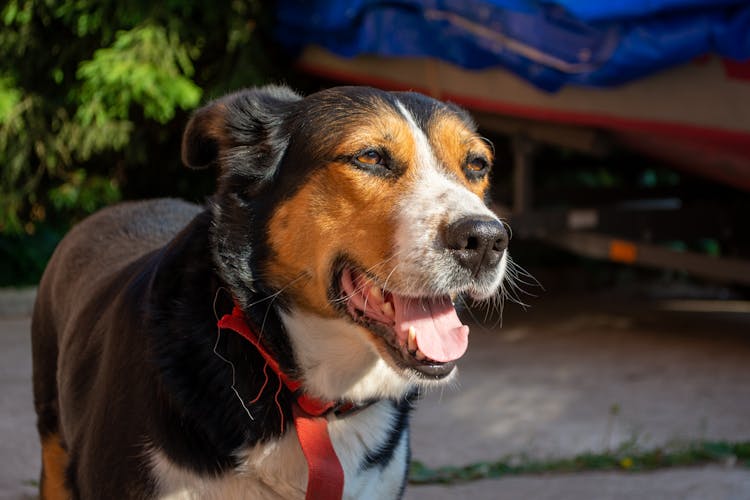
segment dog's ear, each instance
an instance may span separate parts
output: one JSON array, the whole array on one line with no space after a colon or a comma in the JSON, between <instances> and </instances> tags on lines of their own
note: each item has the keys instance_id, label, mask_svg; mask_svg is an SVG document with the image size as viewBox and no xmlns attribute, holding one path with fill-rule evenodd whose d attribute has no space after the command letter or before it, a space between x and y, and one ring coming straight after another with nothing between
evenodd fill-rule
<instances>
[{"instance_id":1,"label":"dog's ear","mask_svg":"<svg viewBox=\"0 0 750 500\"><path fill-rule=\"evenodd\" d=\"M197 169L215 165L219 167L222 174L230 173L261 180L271 176L288 142L288 136L284 128L285 118L292 112L294 104L302 98L286 87L267 86L262 88L242 90L211 102L194 113L187 126L182 140L182 160L186 166Z\"/></svg>"}]
</instances>

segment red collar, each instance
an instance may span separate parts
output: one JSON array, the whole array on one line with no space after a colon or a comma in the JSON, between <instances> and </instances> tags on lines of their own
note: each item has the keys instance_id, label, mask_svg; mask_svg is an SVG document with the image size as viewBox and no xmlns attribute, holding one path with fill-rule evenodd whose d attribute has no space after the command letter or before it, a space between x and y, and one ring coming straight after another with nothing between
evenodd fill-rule
<instances>
[{"instance_id":1,"label":"red collar","mask_svg":"<svg viewBox=\"0 0 750 500\"><path fill-rule=\"evenodd\" d=\"M250 327L242 311L239 307L235 306L231 314L223 316L217 325L221 328L233 330L238 333L254 345L256 349L262 356L268 365L277 375L290 392L296 396L296 402L304 411L312 416L321 416L326 414L336 406L336 403L329 401L325 401L312 397L301 391L302 383L290 377L282 371L277 361L268 352L261 343L257 335Z\"/></svg>"},{"instance_id":2,"label":"red collar","mask_svg":"<svg viewBox=\"0 0 750 500\"><path fill-rule=\"evenodd\" d=\"M324 401L310 396L301 391L302 383L290 377L281 370L277 362L263 347L257 335L250 327L241 309L235 306L231 314L224 315L218 322L218 327L235 331L252 343L281 381L296 397L293 407L294 422L300 444L308 464L307 500L339 500L343 495L344 477L343 469L332 445L328 432L326 415L333 409L337 414L358 408L353 403L338 405L331 401Z\"/></svg>"}]
</instances>

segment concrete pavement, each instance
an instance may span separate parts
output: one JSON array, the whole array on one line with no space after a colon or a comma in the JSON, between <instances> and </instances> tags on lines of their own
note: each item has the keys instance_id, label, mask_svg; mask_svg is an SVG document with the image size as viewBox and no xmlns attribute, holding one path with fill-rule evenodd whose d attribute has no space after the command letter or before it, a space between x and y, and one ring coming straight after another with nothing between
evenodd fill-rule
<instances>
[{"instance_id":1,"label":"concrete pavement","mask_svg":"<svg viewBox=\"0 0 750 500\"><path fill-rule=\"evenodd\" d=\"M457 465L514 456L537 458L571 457L585 451L604 452L626 442L648 447L689 440L750 440L750 314L702 313L694 303L693 312L659 311L659 303L590 296L565 298L550 297L539 300L525 313L517 307L507 307L502 329L489 330L473 327L469 351L462 361L459 388L428 395L415 413L412 436L415 457L430 466ZM750 499L750 468L712 466L643 473L592 473L512 477L453 486L422 486L410 488L407 499L471 498L476 499L620 499L631 498Z\"/></svg>"},{"instance_id":2,"label":"concrete pavement","mask_svg":"<svg viewBox=\"0 0 750 500\"><path fill-rule=\"evenodd\" d=\"M603 472L562 475L510 477L497 480L485 480L454 486L425 486L413 487L407 490L406 500L455 500L463 499L480 500L627 500L747 500L750 496L750 472L740 469L727 469L720 466L674 469L645 473L631 473Z\"/></svg>"},{"instance_id":3,"label":"concrete pavement","mask_svg":"<svg viewBox=\"0 0 750 500\"><path fill-rule=\"evenodd\" d=\"M469 351L460 363L459 388L429 395L419 406L414 421L413 442L417 459L421 448L431 451L424 461L431 465L453 464L514 454L543 458L575 455L587 451L604 451L631 439L644 446L660 445L678 439L750 439L750 314L729 315L661 312L646 302L619 303L587 297L583 306L575 299L554 298L540 301L526 312L510 307L505 316L503 328L490 331L477 327L472 328ZM434 446L433 436L440 436L444 446Z\"/></svg>"},{"instance_id":4,"label":"concrete pavement","mask_svg":"<svg viewBox=\"0 0 750 500\"><path fill-rule=\"evenodd\" d=\"M527 313L512 305L506 308L503 329L472 328L469 351L460 364L461 372L457 387L426 395L414 415L412 438L415 458L430 466L456 465L514 455L542 458L571 456L584 451L602 451L632 440L643 446L661 445L676 440L721 439L736 441L750 438L750 314L658 311L649 301L625 302L608 297L540 298ZM714 465L705 467L673 469L647 473L623 473L607 472L510 477L451 486L412 486L407 493L408 500L461 498L484 499L623 499L627 498L750 499L750 468ZM34 498L39 466L39 451L31 400L29 326L26 310L12 309L0 318L0 499Z\"/></svg>"},{"instance_id":5,"label":"concrete pavement","mask_svg":"<svg viewBox=\"0 0 750 500\"><path fill-rule=\"evenodd\" d=\"M29 318L25 316L0 317L0 498L9 500L36 498L36 487L31 483L38 479L40 467L40 448L35 426L35 417L32 400L31 387L31 355L29 329Z\"/></svg>"}]
</instances>

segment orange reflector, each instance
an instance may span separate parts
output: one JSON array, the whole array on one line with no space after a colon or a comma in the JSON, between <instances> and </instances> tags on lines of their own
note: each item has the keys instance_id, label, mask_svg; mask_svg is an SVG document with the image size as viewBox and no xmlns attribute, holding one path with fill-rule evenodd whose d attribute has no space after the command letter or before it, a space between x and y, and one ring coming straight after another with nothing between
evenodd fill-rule
<instances>
[{"instance_id":1,"label":"orange reflector","mask_svg":"<svg viewBox=\"0 0 750 500\"><path fill-rule=\"evenodd\" d=\"M618 240L611 240L609 250L609 258L613 261L631 264L637 261L637 249L636 245L626 241Z\"/></svg>"}]
</instances>

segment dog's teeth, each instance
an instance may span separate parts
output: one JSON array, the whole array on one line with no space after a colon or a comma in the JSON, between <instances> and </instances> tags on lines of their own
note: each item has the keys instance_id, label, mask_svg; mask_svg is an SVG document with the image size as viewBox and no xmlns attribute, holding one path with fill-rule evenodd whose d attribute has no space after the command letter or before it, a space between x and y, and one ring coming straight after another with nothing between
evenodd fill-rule
<instances>
[{"instance_id":1,"label":"dog's teeth","mask_svg":"<svg viewBox=\"0 0 750 500\"><path fill-rule=\"evenodd\" d=\"M381 289L377 286L372 286L369 291L370 296L379 301L382 301L383 297L383 294Z\"/></svg>"},{"instance_id":2,"label":"dog's teeth","mask_svg":"<svg viewBox=\"0 0 750 500\"><path fill-rule=\"evenodd\" d=\"M415 356L417 360L421 360L419 361L426 359L426 357L422 351L418 349L416 352Z\"/></svg>"},{"instance_id":3,"label":"dog's teeth","mask_svg":"<svg viewBox=\"0 0 750 500\"><path fill-rule=\"evenodd\" d=\"M381 307L382 311L387 317L392 318L395 316L394 310L392 304L389 302L384 302L382 306Z\"/></svg>"},{"instance_id":4,"label":"dog's teeth","mask_svg":"<svg viewBox=\"0 0 750 500\"><path fill-rule=\"evenodd\" d=\"M410 326L408 333L407 345L408 351L413 353L417 350L416 337L416 330L414 326Z\"/></svg>"}]
</instances>

